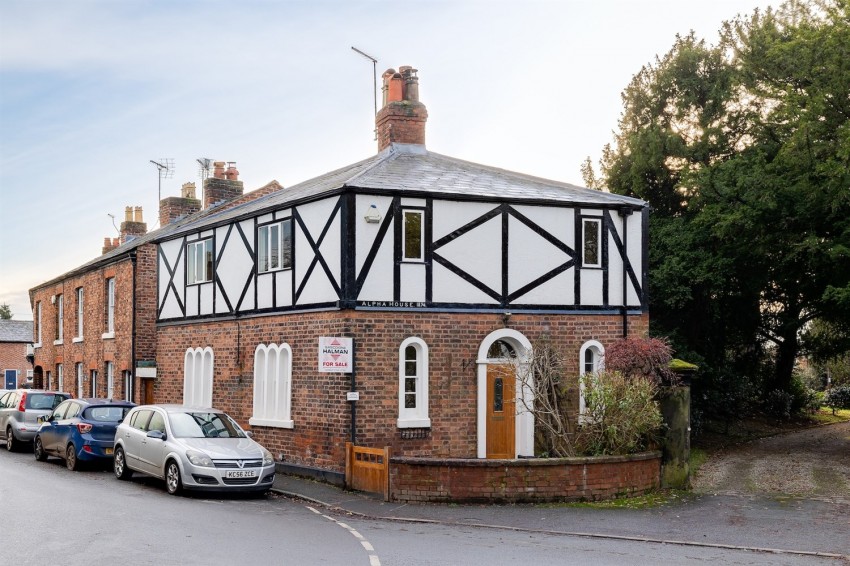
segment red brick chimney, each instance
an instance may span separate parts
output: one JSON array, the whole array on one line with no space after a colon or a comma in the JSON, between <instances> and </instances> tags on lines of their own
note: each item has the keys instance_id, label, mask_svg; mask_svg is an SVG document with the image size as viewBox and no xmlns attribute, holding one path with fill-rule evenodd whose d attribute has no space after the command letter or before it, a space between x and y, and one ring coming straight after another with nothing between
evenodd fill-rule
<instances>
[{"instance_id":1,"label":"red brick chimney","mask_svg":"<svg viewBox=\"0 0 850 566\"><path fill-rule=\"evenodd\" d=\"M106 254L119 246L120 242L118 238L113 239L109 237L105 237L103 246L102 250L102 254Z\"/></svg>"},{"instance_id":2,"label":"red brick chimney","mask_svg":"<svg viewBox=\"0 0 850 566\"><path fill-rule=\"evenodd\" d=\"M392 143L425 144L425 126L428 116L426 108L419 100L419 90L417 70L409 66L401 66L397 72L393 69L389 69L382 74L383 82L383 106L376 116L376 126L379 152L387 148Z\"/></svg>"},{"instance_id":3,"label":"red brick chimney","mask_svg":"<svg viewBox=\"0 0 850 566\"><path fill-rule=\"evenodd\" d=\"M213 176L204 181L204 210L217 203L231 201L242 196L244 188L243 182L238 180L238 170L236 169L235 162L228 162L225 170L225 162L218 161L214 163L214 169Z\"/></svg>"},{"instance_id":4,"label":"red brick chimney","mask_svg":"<svg viewBox=\"0 0 850 566\"><path fill-rule=\"evenodd\" d=\"M196 187L194 182L189 182L182 185L180 197L168 197L160 201L159 216L159 223L160 227L166 226L177 219L198 212L201 208L201 204L200 200L196 198Z\"/></svg>"},{"instance_id":5,"label":"red brick chimney","mask_svg":"<svg viewBox=\"0 0 850 566\"><path fill-rule=\"evenodd\" d=\"M125 219L120 226L120 240L121 244L125 243L137 237L145 235L147 231L147 227L142 218L142 207L131 207L129 206L125 208Z\"/></svg>"}]
</instances>

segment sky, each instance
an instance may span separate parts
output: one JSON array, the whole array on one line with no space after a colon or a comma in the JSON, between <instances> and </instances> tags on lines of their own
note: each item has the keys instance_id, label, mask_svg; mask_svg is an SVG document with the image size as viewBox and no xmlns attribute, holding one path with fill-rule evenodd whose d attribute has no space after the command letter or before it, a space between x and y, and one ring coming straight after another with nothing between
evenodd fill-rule
<instances>
[{"instance_id":1,"label":"sky","mask_svg":"<svg viewBox=\"0 0 850 566\"><path fill-rule=\"evenodd\" d=\"M597 164L605 144L611 142L622 108L620 95L635 73L671 49L676 35L691 31L713 44L723 21L778 3L767 0L373 0L0 0L0 304L10 304L14 320L32 320L28 290L99 256L105 237L115 237L126 206L141 206L149 232L157 227L158 197L179 196L182 183L200 180L197 158L236 162L246 193L275 180L287 187L375 154L373 63L350 49L354 46L377 59L378 81L383 70L409 64L420 71L420 99L427 107L426 147L433 152L581 186L580 166L588 155ZM173 177L161 179L151 160L174 159Z\"/></svg>"}]
</instances>

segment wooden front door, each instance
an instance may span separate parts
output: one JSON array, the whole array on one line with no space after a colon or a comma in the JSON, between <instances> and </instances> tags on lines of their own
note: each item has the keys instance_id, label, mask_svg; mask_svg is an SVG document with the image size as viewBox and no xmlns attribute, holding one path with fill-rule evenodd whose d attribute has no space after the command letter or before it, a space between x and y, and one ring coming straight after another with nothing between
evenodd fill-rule
<instances>
[{"instance_id":1,"label":"wooden front door","mask_svg":"<svg viewBox=\"0 0 850 566\"><path fill-rule=\"evenodd\" d=\"M154 385L154 379L142 379L141 398L141 404L150 404L154 403L153 395Z\"/></svg>"},{"instance_id":2,"label":"wooden front door","mask_svg":"<svg viewBox=\"0 0 850 566\"><path fill-rule=\"evenodd\" d=\"M487 372L486 458L494 459L515 459L515 437L516 393L515 383L516 379L513 366L505 364L488 364Z\"/></svg>"}]
</instances>

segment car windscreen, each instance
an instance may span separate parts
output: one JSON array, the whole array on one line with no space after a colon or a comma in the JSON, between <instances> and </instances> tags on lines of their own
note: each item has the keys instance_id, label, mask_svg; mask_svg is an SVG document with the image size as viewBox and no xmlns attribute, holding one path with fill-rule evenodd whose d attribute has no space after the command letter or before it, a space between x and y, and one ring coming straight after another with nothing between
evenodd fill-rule
<instances>
[{"instance_id":1,"label":"car windscreen","mask_svg":"<svg viewBox=\"0 0 850 566\"><path fill-rule=\"evenodd\" d=\"M67 398L66 397L50 393L28 393L26 399L26 408L36 410L52 410Z\"/></svg>"},{"instance_id":2,"label":"car windscreen","mask_svg":"<svg viewBox=\"0 0 850 566\"><path fill-rule=\"evenodd\" d=\"M229 416L223 413L199 412L176 412L169 415L172 432L176 437L189 438L242 438L246 436L242 430L232 420Z\"/></svg>"},{"instance_id":3,"label":"car windscreen","mask_svg":"<svg viewBox=\"0 0 850 566\"><path fill-rule=\"evenodd\" d=\"M122 406L97 406L87 408L83 413L83 418L90 421L118 423L123 420L132 407Z\"/></svg>"}]
</instances>

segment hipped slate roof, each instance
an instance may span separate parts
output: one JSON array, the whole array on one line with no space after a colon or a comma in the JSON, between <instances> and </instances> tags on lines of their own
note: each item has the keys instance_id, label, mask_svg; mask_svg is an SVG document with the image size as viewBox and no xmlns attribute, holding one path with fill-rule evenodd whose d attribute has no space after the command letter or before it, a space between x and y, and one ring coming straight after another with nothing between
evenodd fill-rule
<instances>
[{"instance_id":1,"label":"hipped slate roof","mask_svg":"<svg viewBox=\"0 0 850 566\"><path fill-rule=\"evenodd\" d=\"M16 342L29 343L33 341L33 321L0 320L0 342Z\"/></svg>"},{"instance_id":2,"label":"hipped slate roof","mask_svg":"<svg viewBox=\"0 0 850 566\"><path fill-rule=\"evenodd\" d=\"M165 240L181 234L194 232L218 224L311 200L326 194L356 190L368 193L396 194L404 191L413 196L443 196L454 199L484 200L560 204L594 207L641 209L647 204L641 200L465 161L428 151L423 145L393 143L375 156L239 205L218 209L208 208L139 237L73 270L37 287L43 287L83 272L97 265L107 264L145 243Z\"/></svg>"}]
</instances>

